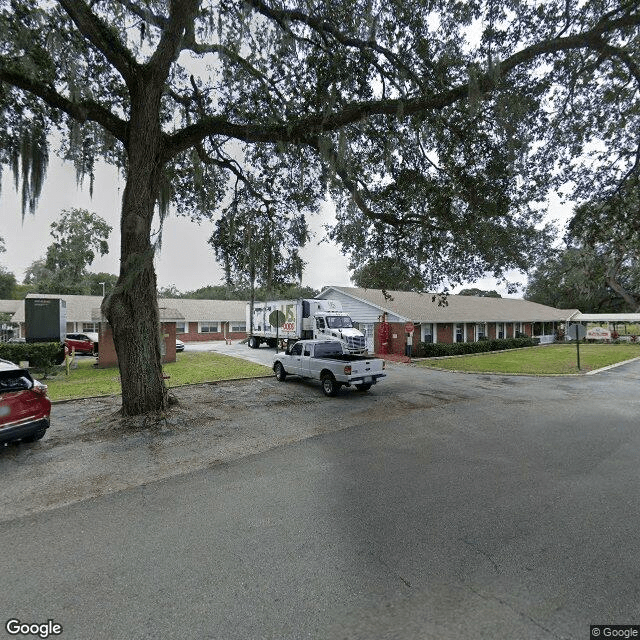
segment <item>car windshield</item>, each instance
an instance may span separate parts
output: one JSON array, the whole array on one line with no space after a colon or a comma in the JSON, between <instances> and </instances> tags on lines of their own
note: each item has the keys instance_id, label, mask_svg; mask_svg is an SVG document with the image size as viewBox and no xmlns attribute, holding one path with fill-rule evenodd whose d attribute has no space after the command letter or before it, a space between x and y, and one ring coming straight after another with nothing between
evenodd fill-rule
<instances>
[{"instance_id":1,"label":"car windshield","mask_svg":"<svg viewBox=\"0 0 640 640\"><path fill-rule=\"evenodd\" d=\"M350 316L327 316L327 323L330 328L352 328L353 326Z\"/></svg>"}]
</instances>

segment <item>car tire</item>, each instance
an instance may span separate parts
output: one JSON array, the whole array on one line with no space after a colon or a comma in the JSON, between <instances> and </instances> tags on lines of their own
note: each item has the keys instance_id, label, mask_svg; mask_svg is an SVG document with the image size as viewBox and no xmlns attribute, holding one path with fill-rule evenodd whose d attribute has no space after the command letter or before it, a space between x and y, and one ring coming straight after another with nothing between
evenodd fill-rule
<instances>
[{"instance_id":1,"label":"car tire","mask_svg":"<svg viewBox=\"0 0 640 640\"><path fill-rule=\"evenodd\" d=\"M355 385L357 390L360 392L365 392L369 390L373 384L369 383L362 383L364 384L359 384Z\"/></svg>"},{"instance_id":2,"label":"car tire","mask_svg":"<svg viewBox=\"0 0 640 640\"><path fill-rule=\"evenodd\" d=\"M334 374L329 373L325 373L321 378L321 383L323 392L326 396L333 397L337 395L340 386L333 375Z\"/></svg>"},{"instance_id":3,"label":"car tire","mask_svg":"<svg viewBox=\"0 0 640 640\"><path fill-rule=\"evenodd\" d=\"M283 366L280 362L277 362L274 366L275 375L277 380L280 382L284 382L286 380L287 374Z\"/></svg>"}]
</instances>

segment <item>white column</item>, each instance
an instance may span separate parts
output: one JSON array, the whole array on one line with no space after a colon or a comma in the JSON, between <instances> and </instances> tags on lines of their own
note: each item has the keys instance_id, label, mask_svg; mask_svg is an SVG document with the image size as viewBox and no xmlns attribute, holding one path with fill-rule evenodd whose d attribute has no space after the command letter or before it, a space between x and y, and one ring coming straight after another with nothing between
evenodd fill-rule
<instances>
[{"instance_id":1,"label":"white column","mask_svg":"<svg viewBox=\"0 0 640 640\"><path fill-rule=\"evenodd\" d=\"M438 333L437 335L438 328L437 323L434 322L432 325L433 337L433 342L436 343L438 342ZM454 326L454 342L455 340L455 324Z\"/></svg>"}]
</instances>

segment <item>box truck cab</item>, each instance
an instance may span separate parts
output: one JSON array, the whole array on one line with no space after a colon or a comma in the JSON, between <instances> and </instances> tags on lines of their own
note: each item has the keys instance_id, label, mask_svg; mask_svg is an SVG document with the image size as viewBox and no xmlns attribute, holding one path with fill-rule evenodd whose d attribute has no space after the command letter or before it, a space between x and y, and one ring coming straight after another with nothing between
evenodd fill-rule
<instances>
[{"instance_id":1,"label":"box truck cab","mask_svg":"<svg viewBox=\"0 0 640 640\"><path fill-rule=\"evenodd\" d=\"M354 327L350 316L342 310L341 302L334 300L308 299L299 299L295 300L278 300L263 302L255 302L252 314L250 302L247 306L247 326L249 330L249 347L258 348L263 342L274 348L278 342L287 345L302 339L329 339L341 342L349 353L358 354L366 354L366 344L364 335Z\"/></svg>"}]
</instances>

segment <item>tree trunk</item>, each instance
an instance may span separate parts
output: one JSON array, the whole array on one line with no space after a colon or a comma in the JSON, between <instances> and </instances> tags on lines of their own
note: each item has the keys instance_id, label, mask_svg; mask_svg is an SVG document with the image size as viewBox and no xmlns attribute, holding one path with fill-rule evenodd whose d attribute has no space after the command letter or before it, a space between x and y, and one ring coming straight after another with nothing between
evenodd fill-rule
<instances>
[{"instance_id":1,"label":"tree trunk","mask_svg":"<svg viewBox=\"0 0 640 640\"><path fill-rule=\"evenodd\" d=\"M639 302L634 295L626 290L616 279L612 272L610 271L605 278L607 285L624 300L631 312L638 312L639 307Z\"/></svg>"},{"instance_id":2,"label":"tree trunk","mask_svg":"<svg viewBox=\"0 0 640 640\"><path fill-rule=\"evenodd\" d=\"M121 260L119 277L113 292L103 303L103 310L112 328L122 387L122 413L128 416L167 409L168 395L163 379L160 346L160 332L156 277L153 263L154 249L150 240L152 223L162 169L161 132L159 118L159 94L154 96L142 89L137 100L132 100L132 106L126 186L123 197L121 219Z\"/></svg>"}]
</instances>

